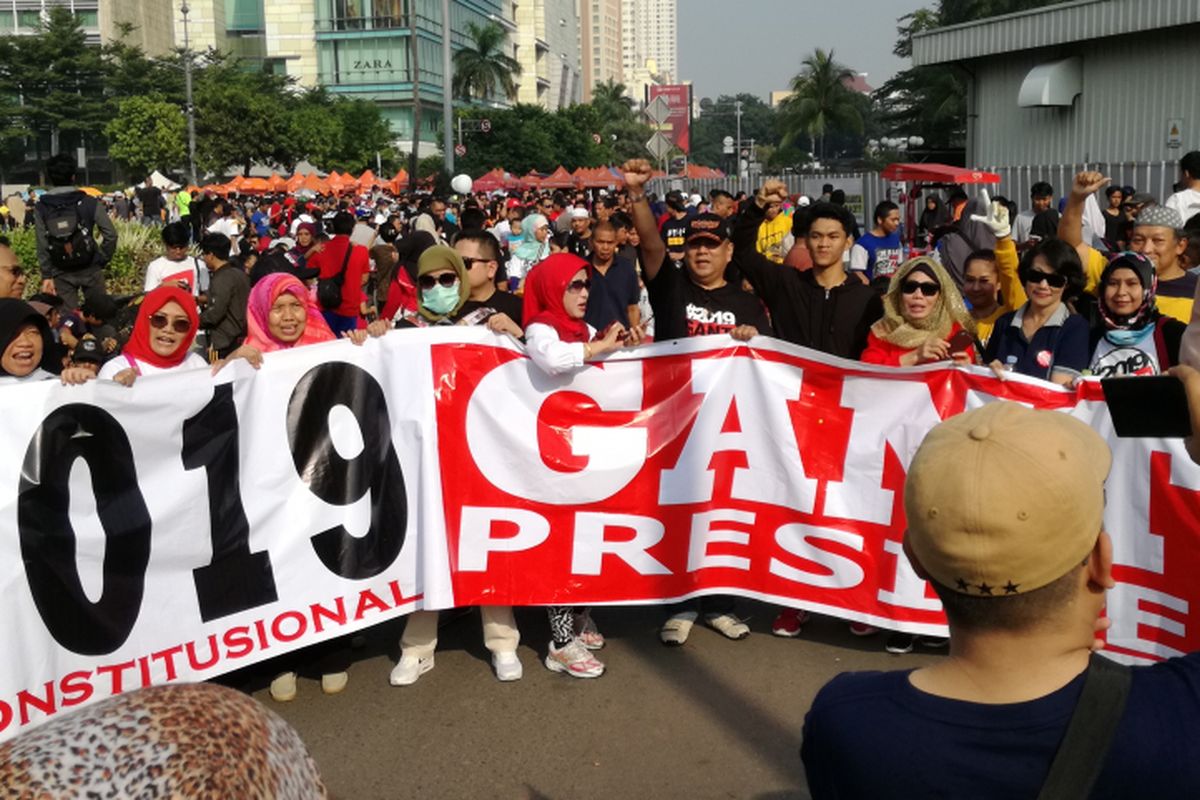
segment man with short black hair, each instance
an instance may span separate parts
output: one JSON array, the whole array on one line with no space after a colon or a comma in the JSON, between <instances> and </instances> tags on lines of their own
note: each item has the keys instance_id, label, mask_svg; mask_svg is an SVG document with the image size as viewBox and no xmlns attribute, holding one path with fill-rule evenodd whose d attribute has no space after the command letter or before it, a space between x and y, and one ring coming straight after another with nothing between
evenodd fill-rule
<instances>
[{"instance_id":1,"label":"man with short black hair","mask_svg":"<svg viewBox=\"0 0 1200 800\"><path fill-rule=\"evenodd\" d=\"M685 256L685 245L687 229L690 216L681 192L674 190L666 194L665 201L667 208L667 214L660 220L659 233L667 248L668 255L672 263L677 269L682 268Z\"/></svg>"},{"instance_id":2,"label":"man with short black hair","mask_svg":"<svg viewBox=\"0 0 1200 800\"><path fill-rule=\"evenodd\" d=\"M725 280L726 269L733 255L733 246L730 241L728 221L714 214L702 214L691 217L684 235L685 265L683 269L676 268L659 233L644 193L645 185L652 175L652 168L648 161L637 159L626 162L622 168L631 201L631 210L639 238L645 281L655 318L655 337L659 341L714 334L727 334L739 341L748 341L758 335L772 336L774 332L762 301ZM696 620L703 610L707 624L728 638L738 640L749 636L749 627L736 616L733 597L710 596L674 606L660 630L660 639L665 645L678 646L685 643Z\"/></svg>"},{"instance_id":3,"label":"man with short black hair","mask_svg":"<svg viewBox=\"0 0 1200 800\"><path fill-rule=\"evenodd\" d=\"M39 197L34 210L38 261L42 277L42 291L52 291L63 299L68 312L78 308L80 291L85 296L105 292L103 269L115 253L117 245L117 232L104 207L76 187L76 161L72 155L61 153L47 160L46 174L53 187ZM96 241L93 230L99 231L100 241Z\"/></svg>"},{"instance_id":4,"label":"man with short black hair","mask_svg":"<svg viewBox=\"0 0 1200 800\"><path fill-rule=\"evenodd\" d=\"M209 331L209 344L219 358L224 358L239 347L246 334L246 315L250 286L249 279L245 272L230 262L231 242L225 235L218 233L208 233L201 240L199 247L202 258L211 275L208 301L200 316L200 325Z\"/></svg>"},{"instance_id":5,"label":"man with short black hair","mask_svg":"<svg viewBox=\"0 0 1200 800\"><path fill-rule=\"evenodd\" d=\"M362 310L363 288L370 275L369 253L366 248L355 244L349 239L355 224L354 217L349 212L341 211L334 215L331 226L334 236L316 253L308 256L305 266L318 268L320 280L341 278L341 302L336 309L324 308L323 314L332 331L337 335L357 329ZM442 202L442 214L446 207Z\"/></svg>"},{"instance_id":6,"label":"man with short black hair","mask_svg":"<svg viewBox=\"0 0 1200 800\"><path fill-rule=\"evenodd\" d=\"M144 287L144 291L148 292L165 283L173 283L197 295L202 294L202 281L207 286L207 271L197 257L188 254L191 231L189 226L181 220L162 226L161 237L165 251L164 255L150 262L147 266Z\"/></svg>"},{"instance_id":7,"label":"man with short black hair","mask_svg":"<svg viewBox=\"0 0 1200 800\"><path fill-rule=\"evenodd\" d=\"M137 189L135 193L141 206L141 222L145 225L161 225L163 220L164 201L162 191L153 184L151 177L147 175L142 186Z\"/></svg>"},{"instance_id":8,"label":"man with short black hair","mask_svg":"<svg viewBox=\"0 0 1200 800\"><path fill-rule=\"evenodd\" d=\"M590 286L585 321L601 333L615 322L628 330L641 324L638 304L641 295L635 263L617 257L617 233L613 224L607 221L596 224L590 238L591 251L588 257Z\"/></svg>"},{"instance_id":9,"label":"man with short black hair","mask_svg":"<svg viewBox=\"0 0 1200 800\"><path fill-rule=\"evenodd\" d=\"M22 299L27 281L25 268L6 240L0 244L0 298Z\"/></svg>"},{"instance_id":10,"label":"man with short black hair","mask_svg":"<svg viewBox=\"0 0 1200 800\"><path fill-rule=\"evenodd\" d=\"M907 528L902 549L918 575L928 580L944 606L951 633L949 656L915 671L841 674L819 691L805 720L801 753L812 798L962 797L996 799L1044 797L1136 798L1188 798L1200 795L1200 766L1193 737L1200 723L1200 653L1177 657L1152 666L1123 668L1092 652L1107 590L1113 588L1113 544L1104 528L1105 482L1113 459L1104 440L1086 424L1058 411L1036 411L1003 400L947 419L926 436L909 467L904 493ZM1175 368L1190 397L1194 424L1200 427L1200 375L1187 368Z\"/></svg>"},{"instance_id":11,"label":"man with short black hair","mask_svg":"<svg viewBox=\"0 0 1200 800\"><path fill-rule=\"evenodd\" d=\"M731 218L736 210L736 203L733 197L729 192L719 189L715 189L710 192L711 206L711 212L724 219Z\"/></svg>"},{"instance_id":12,"label":"man with short black hair","mask_svg":"<svg viewBox=\"0 0 1200 800\"><path fill-rule=\"evenodd\" d=\"M1031 188L1031 208L1019 213L1013 225L1012 237L1019 247L1023 245L1029 245L1032 232L1033 220L1040 214L1051 209L1054 195L1054 190L1050 183L1044 182L1035 182Z\"/></svg>"},{"instance_id":13,"label":"man with short black hair","mask_svg":"<svg viewBox=\"0 0 1200 800\"><path fill-rule=\"evenodd\" d=\"M850 253L850 270L866 276L867 282L885 290L890 279L905 259L905 251L899 235L900 222L900 211L897 204L886 200L879 203L874 210L874 227L855 241Z\"/></svg>"},{"instance_id":14,"label":"man with short black hair","mask_svg":"<svg viewBox=\"0 0 1200 800\"><path fill-rule=\"evenodd\" d=\"M501 265L501 252L495 237L486 231L464 231L455 238L454 249L462 259L468 276L469 288L468 298L458 311L450 317L455 323L476 324L487 322L492 329L510 334L519 339L523 336L523 301L511 293L497 291L495 278ZM493 321L488 321L494 316L498 318Z\"/></svg>"}]
</instances>

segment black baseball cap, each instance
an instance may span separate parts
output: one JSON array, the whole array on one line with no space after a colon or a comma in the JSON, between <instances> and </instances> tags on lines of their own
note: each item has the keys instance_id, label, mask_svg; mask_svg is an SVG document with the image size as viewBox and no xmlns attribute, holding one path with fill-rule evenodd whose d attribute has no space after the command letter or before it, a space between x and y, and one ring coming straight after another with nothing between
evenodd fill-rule
<instances>
[{"instance_id":1,"label":"black baseball cap","mask_svg":"<svg viewBox=\"0 0 1200 800\"><path fill-rule=\"evenodd\" d=\"M705 213L694 216L688 223L685 239L688 244L703 240L716 245L722 244L730 238L728 223L724 218L712 213Z\"/></svg>"},{"instance_id":2,"label":"black baseball cap","mask_svg":"<svg viewBox=\"0 0 1200 800\"><path fill-rule=\"evenodd\" d=\"M101 366L106 360L106 356L99 342L93 338L85 338L78 342L71 356L71 361L79 363L93 363Z\"/></svg>"}]
</instances>

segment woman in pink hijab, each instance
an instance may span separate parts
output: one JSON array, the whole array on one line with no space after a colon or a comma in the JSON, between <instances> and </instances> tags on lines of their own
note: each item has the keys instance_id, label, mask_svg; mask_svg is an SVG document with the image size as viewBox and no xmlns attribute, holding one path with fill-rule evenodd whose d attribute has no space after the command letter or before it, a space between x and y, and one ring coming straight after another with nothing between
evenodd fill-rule
<instances>
[{"instance_id":1,"label":"woman in pink hijab","mask_svg":"<svg viewBox=\"0 0 1200 800\"><path fill-rule=\"evenodd\" d=\"M333 340L335 337L325 321L318 305L302 282L294 276L284 272L270 273L255 285L248 298L247 319L248 333L244 345L265 353L298 346Z\"/></svg>"}]
</instances>

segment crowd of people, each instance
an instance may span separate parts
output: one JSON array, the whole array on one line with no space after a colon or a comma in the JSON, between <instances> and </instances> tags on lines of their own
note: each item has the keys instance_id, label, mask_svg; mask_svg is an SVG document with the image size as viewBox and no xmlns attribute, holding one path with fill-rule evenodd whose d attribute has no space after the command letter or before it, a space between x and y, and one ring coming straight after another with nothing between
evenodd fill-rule
<instances>
[{"instance_id":1,"label":"crowd of people","mask_svg":"<svg viewBox=\"0 0 1200 800\"><path fill-rule=\"evenodd\" d=\"M744 342L766 335L842 358L897 368L944 362L989 366L1002 379L1014 373L1069 386L1083 378L1160 374L1179 364L1200 270L1200 151L1182 158L1179 191L1161 202L1088 171L1078 174L1056 210L1053 186L1037 183L1025 210L1004 198L929 195L912 237L903 232L897 203L880 202L865 232L832 186L819 198L791 196L782 182L768 181L749 197L716 190L707 197L672 190L660 200L647 192L652 167L639 159L623 164L624 186L612 192L517 191L456 197L374 191L352 196L165 197L147 181L131 205L110 208L76 188L73 158L56 156L46 167L52 185L28 211L36 230L41 286L26 286L25 269L7 243L0 246L0 385L54 378L72 386L99 379L130 386L142 375L193 369L217 370L234 358L259 366L270 352L340 338L356 343L418 326L479 325L523 343L532 362L549 374L569 373L616 350L650 341L719 334ZM551 607L546 668L582 679L603 675L603 636L586 608ZM163 253L145 269L144 291L132 297L110 296L103 271L118 242L110 216L136 215L160 231ZM682 646L699 619L733 641L750 635L729 597L709 597L670 607L658 635L666 645ZM408 686L433 667L438 613L418 612L409 617L391 683ZM522 677L512 609L484 607L482 629L498 680ZM783 608L771 627L778 636L800 636L807 612ZM282 702L297 696L293 658L272 682L271 695ZM325 669L322 688L333 694L346 686L345 665ZM884 644L891 653L910 652L916 637L893 632ZM877 629L856 622L853 633L873 636Z\"/></svg>"}]
</instances>

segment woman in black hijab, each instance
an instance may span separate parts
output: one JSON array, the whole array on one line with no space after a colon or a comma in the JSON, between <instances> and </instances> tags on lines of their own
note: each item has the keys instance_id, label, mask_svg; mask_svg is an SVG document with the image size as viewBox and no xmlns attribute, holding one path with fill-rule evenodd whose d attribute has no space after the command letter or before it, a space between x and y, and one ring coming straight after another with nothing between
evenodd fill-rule
<instances>
[{"instance_id":1,"label":"woman in black hijab","mask_svg":"<svg viewBox=\"0 0 1200 800\"><path fill-rule=\"evenodd\" d=\"M0 385L13 384L55 378L61 374L63 383L79 384L95 377L89 370L78 368L62 369L62 349L54 340L47 320L25 301L3 297L0 301Z\"/></svg>"}]
</instances>

